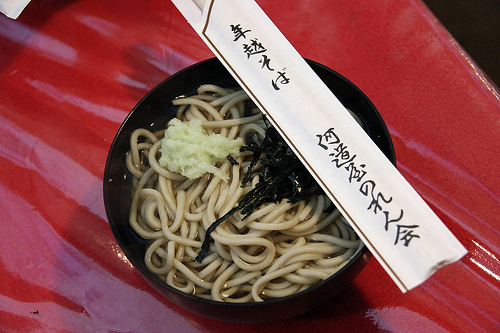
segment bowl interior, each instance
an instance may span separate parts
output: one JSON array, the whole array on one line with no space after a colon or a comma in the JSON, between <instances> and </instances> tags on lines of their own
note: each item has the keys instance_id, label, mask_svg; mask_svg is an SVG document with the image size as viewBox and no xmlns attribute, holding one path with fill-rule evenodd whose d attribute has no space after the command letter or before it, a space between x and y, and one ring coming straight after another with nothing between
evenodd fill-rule
<instances>
[{"instance_id":1,"label":"bowl interior","mask_svg":"<svg viewBox=\"0 0 500 333\"><path fill-rule=\"evenodd\" d=\"M371 256L365 248L357 253L356 257L340 270L323 282L303 292L281 299L257 303L229 304L206 300L183 293L165 284L146 268L143 260L147 242L136 234L129 225L128 220L131 201L132 177L126 169L124 161L125 155L129 148L129 139L132 132L138 128L164 129L168 121L175 116L175 110L170 101L178 96L191 94L202 84L211 83L226 87L236 86L236 82L216 58L212 58L193 65L171 76L158 85L141 100L128 115L116 135L109 151L104 174L104 201L107 215L112 231L124 253L133 265L154 288L175 303L187 309L205 316L223 320L239 322L257 322L291 317L308 311L331 298L345 287L362 269ZM344 105L360 117L367 132L384 154L395 164L394 148L388 131L384 122L377 110L365 95L347 79L330 69L313 61L307 60L311 67Z\"/></svg>"}]
</instances>

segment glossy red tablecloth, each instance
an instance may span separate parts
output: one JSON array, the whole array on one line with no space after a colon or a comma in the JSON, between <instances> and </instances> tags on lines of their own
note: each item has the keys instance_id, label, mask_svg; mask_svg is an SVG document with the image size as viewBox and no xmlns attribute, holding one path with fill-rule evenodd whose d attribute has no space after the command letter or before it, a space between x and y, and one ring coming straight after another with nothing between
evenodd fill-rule
<instances>
[{"instance_id":1,"label":"glossy red tablecloth","mask_svg":"<svg viewBox=\"0 0 500 333\"><path fill-rule=\"evenodd\" d=\"M0 15L0 331L14 332L293 332L301 330L351 332L498 332L500 325L500 199L499 157L500 149L500 90L494 86L423 4L417 0L367 0L257 1L303 56L321 62L349 78L369 96L385 119L395 144L398 168L470 252L459 262L445 267L417 288L403 295L374 258L348 289L315 312L283 322L247 325L220 322L189 313L165 299L145 283L123 255L107 223L102 200L102 176L108 149L123 119L146 92L174 72L196 62L213 56L169 0L127 1L118 0L94 1L33 0L16 21Z\"/></svg>"}]
</instances>

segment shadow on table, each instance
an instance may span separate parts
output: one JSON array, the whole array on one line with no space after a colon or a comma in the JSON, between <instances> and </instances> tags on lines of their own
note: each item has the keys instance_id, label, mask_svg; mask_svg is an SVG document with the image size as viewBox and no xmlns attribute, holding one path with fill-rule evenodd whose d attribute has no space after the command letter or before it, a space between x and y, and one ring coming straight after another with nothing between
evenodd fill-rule
<instances>
[{"instance_id":1,"label":"shadow on table","mask_svg":"<svg viewBox=\"0 0 500 333\"><path fill-rule=\"evenodd\" d=\"M235 323L223 322L205 318L186 312L181 315L189 321L201 331L209 333L224 332L236 332L240 333L251 332L304 332L313 331L318 332L323 331L350 332L355 328L365 327L367 332L373 329L373 324L370 318L366 315L366 311L370 309L370 306L355 285L353 283L331 300L311 311L297 317L279 321L252 324L244 323Z\"/></svg>"}]
</instances>

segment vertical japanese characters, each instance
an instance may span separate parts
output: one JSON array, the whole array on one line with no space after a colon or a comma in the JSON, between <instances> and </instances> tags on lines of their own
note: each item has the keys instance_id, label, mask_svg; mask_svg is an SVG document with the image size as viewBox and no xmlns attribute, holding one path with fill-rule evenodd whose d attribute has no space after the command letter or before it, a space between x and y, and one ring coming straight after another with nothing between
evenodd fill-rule
<instances>
[{"instance_id":1,"label":"vertical japanese characters","mask_svg":"<svg viewBox=\"0 0 500 333\"><path fill-rule=\"evenodd\" d=\"M276 90L280 90L280 86L290 83L290 79L287 75L285 66L279 70L275 70L275 68L271 66L272 59L267 54L267 48L259 41L257 37L251 37L251 30L242 28L240 24L231 24L230 27L234 37L233 42L237 42L242 44L242 52L247 55L247 59L253 59L261 65L261 69L267 70L276 74L276 76L271 81L272 87Z\"/></svg>"},{"instance_id":2,"label":"vertical japanese characters","mask_svg":"<svg viewBox=\"0 0 500 333\"><path fill-rule=\"evenodd\" d=\"M395 240L394 245L401 244L407 247L414 238L421 238L416 232L420 225L414 224L409 225L403 223L404 210L392 207L393 198L377 190L377 183L369 177L368 173L365 169L366 165L362 163L356 163L355 160L357 156L351 153L348 148L335 132L335 128L331 127L322 134L317 134L318 142L318 146L328 152L331 158L331 162L335 168L345 170L347 179L350 184L359 184L359 192L369 199L367 210L371 210L375 214L383 213L384 219L384 230L395 234Z\"/></svg>"}]
</instances>

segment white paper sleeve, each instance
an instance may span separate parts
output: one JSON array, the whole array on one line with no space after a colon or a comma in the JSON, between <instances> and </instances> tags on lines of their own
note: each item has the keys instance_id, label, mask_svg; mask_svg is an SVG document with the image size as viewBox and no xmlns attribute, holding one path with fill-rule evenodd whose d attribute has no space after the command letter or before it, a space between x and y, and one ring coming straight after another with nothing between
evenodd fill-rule
<instances>
[{"instance_id":1,"label":"white paper sleeve","mask_svg":"<svg viewBox=\"0 0 500 333\"><path fill-rule=\"evenodd\" d=\"M0 0L0 11L8 17L14 19L16 19L24 9L30 1L31 0Z\"/></svg>"}]
</instances>

